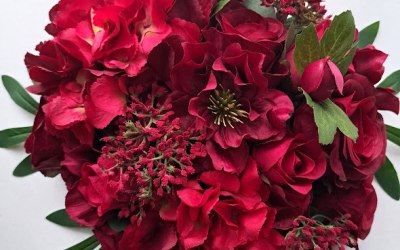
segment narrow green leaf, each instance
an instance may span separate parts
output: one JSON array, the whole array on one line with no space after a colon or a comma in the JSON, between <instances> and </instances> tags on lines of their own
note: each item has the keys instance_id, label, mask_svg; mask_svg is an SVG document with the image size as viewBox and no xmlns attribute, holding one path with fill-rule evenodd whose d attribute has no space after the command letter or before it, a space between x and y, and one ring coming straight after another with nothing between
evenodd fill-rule
<instances>
[{"instance_id":1,"label":"narrow green leaf","mask_svg":"<svg viewBox=\"0 0 400 250\"><path fill-rule=\"evenodd\" d=\"M56 224L59 225L67 227L79 227L79 224L71 220L71 219L65 209L61 209L52 213L46 217L47 220Z\"/></svg>"},{"instance_id":2,"label":"narrow green leaf","mask_svg":"<svg viewBox=\"0 0 400 250\"><path fill-rule=\"evenodd\" d=\"M24 177L32 174L36 172L33 168L31 161L30 155L28 156L20 162L13 172L13 175L17 177Z\"/></svg>"},{"instance_id":3,"label":"narrow green leaf","mask_svg":"<svg viewBox=\"0 0 400 250\"><path fill-rule=\"evenodd\" d=\"M29 112L33 114L36 114L39 105L26 91L15 79L9 76L3 75L2 78L3 84L13 101L19 106Z\"/></svg>"},{"instance_id":4,"label":"narrow green leaf","mask_svg":"<svg viewBox=\"0 0 400 250\"><path fill-rule=\"evenodd\" d=\"M389 87L395 90L396 94L400 92L400 70L396 71L390 75L383 81L380 83L378 87L385 88Z\"/></svg>"},{"instance_id":5,"label":"narrow green leaf","mask_svg":"<svg viewBox=\"0 0 400 250\"><path fill-rule=\"evenodd\" d=\"M308 105L313 108L314 114L314 119L318 129L319 138L319 142L324 145L328 145L332 143L335 135L338 129L345 135L350 138L354 141L356 141L358 137L358 129L352 122L343 110L334 103L329 99L318 103L313 101L311 97L307 93L303 91Z\"/></svg>"},{"instance_id":6,"label":"narrow green leaf","mask_svg":"<svg viewBox=\"0 0 400 250\"><path fill-rule=\"evenodd\" d=\"M343 75L345 75L347 72L349 67L352 62L356 52L356 46L352 47L354 48L349 49L351 50L343 57L343 59L338 62L337 65Z\"/></svg>"},{"instance_id":7,"label":"narrow green leaf","mask_svg":"<svg viewBox=\"0 0 400 250\"><path fill-rule=\"evenodd\" d=\"M120 219L116 217L112 217L112 218L108 220L108 223L112 230L116 232L121 232L125 230L125 229L129 224L129 220L127 219Z\"/></svg>"},{"instance_id":8,"label":"narrow green leaf","mask_svg":"<svg viewBox=\"0 0 400 250\"><path fill-rule=\"evenodd\" d=\"M67 250L92 250L94 249L100 244L97 240L94 235L90 237L75 245L66 249Z\"/></svg>"},{"instance_id":9,"label":"narrow green leaf","mask_svg":"<svg viewBox=\"0 0 400 250\"><path fill-rule=\"evenodd\" d=\"M393 127L389 125L386 125L387 139L397 145L400 146L400 129L398 128Z\"/></svg>"},{"instance_id":10,"label":"narrow green leaf","mask_svg":"<svg viewBox=\"0 0 400 250\"><path fill-rule=\"evenodd\" d=\"M263 5L261 5L261 1L259 0L245 0L243 3L247 8L261 15L261 16L275 18L276 16L275 9L271 7L267 7Z\"/></svg>"},{"instance_id":11,"label":"narrow green leaf","mask_svg":"<svg viewBox=\"0 0 400 250\"><path fill-rule=\"evenodd\" d=\"M346 11L339 15L335 16L329 29L327 29L320 43L323 57L329 56L331 60L335 63L337 63L342 60L345 55L346 55L353 45L355 33L355 25L353 16L351 11Z\"/></svg>"},{"instance_id":12,"label":"narrow green leaf","mask_svg":"<svg viewBox=\"0 0 400 250\"><path fill-rule=\"evenodd\" d=\"M25 141L30 134L32 130L32 127L22 127L18 128L13 128L0 131L0 148L8 148L21 143Z\"/></svg>"},{"instance_id":13,"label":"narrow green leaf","mask_svg":"<svg viewBox=\"0 0 400 250\"><path fill-rule=\"evenodd\" d=\"M363 48L370 44L373 44L377 36L379 30L380 24L380 22L378 21L368 26L359 32L358 40L358 44L357 47L359 48Z\"/></svg>"},{"instance_id":14,"label":"narrow green leaf","mask_svg":"<svg viewBox=\"0 0 400 250\"><path fill-rule=\"evenodd\" d=\"M320 47L316 30L314 25L312 24L307 27L299 34L297 35L295 43L296 47L294 53L294 61L299 74L302 74L305 68L311 63L321 58Z\"/></svg>"},{"instance_id":15,"label":"narrow green leaf","mask_svg":"<svg viewBox=\"0 0 400 250\"><path fill-rule=\"evenodd\" d=\"M288 30L287 35L285 41L284 49L282 53L281 60L286 60L286 56L288 51L295 41L296 35L296 24L295 26L294 22L291 22L289 27Z\"/></svg>"},{"instance_id":16,"label":"narrow green leaf","mask_svg":"<svg viewBox=\"0 0 400 250\"><path fill-rule=\"evenodd\" d=\"M400 184L399 180L398 175L393 165L387 157L386 160L384 164L378 171L375 175L376 179L379 184L388 195L397 201L400 200Z\"/></svg>"},{"instance_id":17,"label":"narrow green leaf","mask_svg":"<svg viewBox=\"0 0 400 250\"><path fill-rule=\"evenodd\" d=\"M215 6L214 7L213 11L211 16L213 17L214 16L224 8L226 4L227 4L231 1L229 0L218 0Z\"/></svg>"}]
</instances>

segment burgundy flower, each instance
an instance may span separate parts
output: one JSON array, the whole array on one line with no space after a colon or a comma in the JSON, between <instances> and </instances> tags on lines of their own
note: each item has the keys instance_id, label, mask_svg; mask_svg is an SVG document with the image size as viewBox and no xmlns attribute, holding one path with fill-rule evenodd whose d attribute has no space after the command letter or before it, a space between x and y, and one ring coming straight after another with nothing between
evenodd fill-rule
<instances>
[{"instance_id":1,"label":"burgundy flower","mask_svg":"<svg viewBox=\"0 0 400 250\"><path fill-rule=\"evenodd\" d=\"M197 24L201 28L205 27L209 23L211 14L214 7L217 1L215 0L194 0L190 1L182 0L176 0L174 5L168 15L173 18L179 18Z\"/></svg>"},{"instance_id":2,"label":"burgundy flower","mask_svg":"<svg viewBox=\"0 0 400 250\"><path fill-rule=\"evenodd\" d=\"M303 73L301 78L301 82L299 86L305 90L315 101L322 101L330 97L334 91L338 90L342 94L344 82L342 74L339 69L329 58L325 58L316 61L308 65L305 69Z\"/></svg>"},{"instance_id":3,"label":"burgundy flower","mask_svg":"<svg viewBox=\"0 0 400 250\"><path fill-rule=\"evenodd\" d=\"M197 118L198 127L206 126L214 131L213 139L223 148L234 147L239 147L244 139L251 139L264 140L281 133L285 122L294 108L289 98L280 91L267 89L265 78L261 75L261 64L264 60L262 55L241 50L239 45L234 44L227 48L221 58L216 60L213 66L213 72L210 77L206 87L195 97L190 100L189 107L189 113Z\"/></svg>"},{"instance_id":4,"label":"burgundy flower","mask_svg":"<svg viewBox=\"0 0 400 250\"><path fill-rule=\"evenodd\" d=\"M260 145L254 150L253 154L261 171L271 185L280 185L285 189L290 188L299 193L305 195L311 191L313 182L317 180L325 173L326 167L325 153L324 153L320 144L316 141L310 140L306 140L300 135L293 137L287 137L279 141L275 141Z\"/></svg>"},{"instance_id":5,"label":"burgundy flower","mask_svg":"<svg viewBox=\"0 0 400 250\"><path fill-rule=\"evenodd\" d=\"M384 72L384 68L383 63L387 60L388 55L374 48L374 46L370 45L362 49L357 50L352 63L350 67L350 72L354 72L363 75L367 77L371 84L375 84L380 81Z\"/></svg>"},{"instance_id":6,"label":"burgundy flower","mask_svg":"<svg viewBox=\"0 0 400 250\"><path fill-rule=\"evenodd\" d=\"M35 85L30 86L28 90L35 94L49 94L57 91L60 85L75 80L79 71L82 66L80 62L72 57L60 46L52 40L44 43L39 44L35 49L40 52L38 56L28 53L25 55L25 63L28 69L29 75L32 80L35 81Z\"/></svg>"},{"instance_id":7,"label":"burgundy flower","mask_svg":"<svg viewBox=\"0 0 400 250\"><path fill-rule=\"evenodd\" d=\"M79 85L73 82L60 86L60 93L53 95L48 98L48 102L43 106L43 110L47 117L55 128L62 130L70 127L86 120L86 115L84 106L83 102L82 91L82 86Z\"/></svg>"},{"instance_id":8,"label":"burgundy flower","mask_svg":"<svg viewBox=\"0 0 400 250\"><path fill-rule=\"evenodd\" d=\"M126 96L121 89L118 82L119 78L113 77L103 76L96 81L91 87L89 91L88 97L86 97L85 105L86 115L89 121L94 127L99 128L105 128L116 116L126 114L127 103Z\"/></svg>"},{"instance_id":9,"label":"burgundy flower","mask_svg":"<svg viewBox=\"0 0 400 250\"><path fill-rule=\"evenodd\" d=\"M41 171L44 175L49 176L55 176L58 172L60 168L60 163L63 159L64 156L62 148L63 139L51 133L51 124L46 118L43 112L42 108L45 103L44 99L42 99L41 104L37 113L35 119L31 134L27 139L25 145L26 152L31 154L31 158L32 164L36 170Z\"/></svg>"},{"instance_id":10,"label":"burgundy flower","mask_svg":"<svg viewBox=\"0 0 400 250\"><path fill-rule=\"evenodd\" d=\"M218 21L221 27L221 31L226 34L230 34L239 36L251 42L257 43L271 48L279 48L280 43L283 42L286 36L286 30L283 24L277 20L272 18L267 18L263 17L257 13L249 9L244 7L231 9L223 12L219 15Z\"/></svg>"},{"instance_id":11,"label":"burgundy flower","mask_svg":"<svg viewBox=\"0 0 400 250\"><path fill-rule=\"evenodd\" d=\"M328 190L324 192L318 192L318 195L315 195L313 201L313 205L318 211L327 216L334 218L346 214L351 214L351 219L358 227L357 237L361 239L365 239L369 232L372 224L377 204L377 197L374 189L371 183L373 178L371 178L363 183L358 187L354 188L346 189L339 188L334 185Z\"/></svg>"},{"instance_id":12,"label":"burgundy flower","mask_svg":"<svg viewBox=\"0 0 400 250\"><path fill-rule=\"evenodd\" d=\"M258 174L255 161L250 159L247 166L240 179L236 181L232 176L222 172L213 171L204 173L200 176L200 180L208 185L221 188L221 197L214 207L215 217L213 221L213 225L210 230L208 239L205 246L211 249L221 248L232 249L258 239L262 228L268 217L274 217L275 213L274 209L268 208L266 204L262 202L262 198L260 194L262 187L262 183Z\"/></svg>"},{"instance_id":13,"label":"burgundy flower","mask_svg":"<svg viewBox=\"0 0 400 250\"><path fill-rule=\"evenodd\" d=\"M72 219L82 225L92 227L102 222L105 218L102 216L115 207L116 203L114 201L118 187L119 186L112 183L113 182L118 183L118 176L111 177L107 173L103 173L104 170L97 164L93 165L88 163L83 165L81 168L81 178L67 194L66 199L66 210Z\"/></svg>"},{"instance_id":14,"label":"burgundy flower","mask_svg":"<svg viewBox=\"0 0 400 250\"><path fill-rule=\"evenodd\" d=\"M176 223L179 236L179 242L186 250L203 244L207 237L211 224L210 215L211 211L219 199L220 191L218 188L213 188L203 191L198 183L189 183L185 188L177 192L178 196L181 201L177 211L177 221Z\"/></svg>"},{"instance_id":15,"label":"burgundy flower","mask_svg":"<svg viewBox=\"0 0 400 250\"><path fill-rule=\"evenodd\" d=\"M65 49L72 56L82 61L84 67L91 67L94 63L98 62L110 69L117 69L124 70L128 75L133 76L138 74L147 61L147 58L151 51L167 37L171 32L171 28L166 22L166 14L168 9L171 8L172 1L120 2L115 4L105 5L97 3L97 8L90 10L92 11L81 10L80 14L85 16L84 20L82 17L75 25L61 25L67 27L56 32L55 42ZM58 5L58 9L64 9L67 2L62 2ZM60 21L60 16L56 13L53 20ZM73 18L70 22L74 22Z\"/></svg>"},{"instance_id":16,"label":"burgundy flower","mask_svg":"<svg viewBox=\"0 0 400 250\"><path fill-rule=\"evenodd\" d=\"M170 250L176 245L177 241L177 236L175 227L172 223L163 221L156 213L148 213L144 218L139 224L129 224L127 228L125 229L122 237L118 245L118 249L123 250L139 250L143 249L156 250Z\"/></svg>"},{"instance_id":17,"label":"burgundy flower","mask_svg":"<svg viewBox=\"0 0 400 250\"><path fill-rule=\"evenodd\" d=\"M382 116L377 111L377 99L381 97L375 95L379 92L374 88L366 77L356 74L351 74L346 77L346 81L342 97L335 98L335 102L341 106L349 116L352 121L358 128L358 132L359 136L356 142L355 142L341 134L337 134L330 153L330 166L341 182L345 185L352 181L358 181L367 179L374 174L382 165L385 159L386 145L386 134L385 127ZM398 98L389 99L389 97L386 101L393 100L390 106L395 107L399 107Z\"/></svg>"},{"instance_id":18,"label":"burgundy flower","mask_svg":"<svg viewBox=\"0 0 400 250\"><path fill-rule=\"evenodd\" d=\"M100 227L96 227L93 231L94 234L96 238L100 243L101 244L101 248L105 250L113 250L118 249L118 245L122 237L122 233L121 232L117 232L111 229L107 222L104 225Z\"/></svg>"}]
</instances>

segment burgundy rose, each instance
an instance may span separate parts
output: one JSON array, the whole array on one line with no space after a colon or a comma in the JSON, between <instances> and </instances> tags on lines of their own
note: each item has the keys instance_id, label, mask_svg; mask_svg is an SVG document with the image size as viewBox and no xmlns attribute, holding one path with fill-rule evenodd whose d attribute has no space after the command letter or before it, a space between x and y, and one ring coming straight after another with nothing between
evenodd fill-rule
<instances>
[{"instance_id":1,"label":"burgundy rose","mask_svg":"<svg viewBox=\"0 0 400 250\"><path fill-rule=\"evenodd\" d=\"M369 232L372 224L377 204L377 197L374 189L371 183L373 178L368 179L362 185L356 188L344 189L338 187L334 185L329 190L314 195L313 206L319 212L331 218L333 218L347 214L351 214L351 219L358 227L357 237L361 239L365 239Z\"/></svg>"},{"instance_id":2,"label":"burgundy rose","mask_svg":"<svg viewBox=\"0 0 400 250\"><path fill-rule=\"evenodd\" d=\"M62 147L63 140L59 137L52 133L51 134L51 130L55 130L51 126L50 122L46 118L43 112L42 108L45 103L44 99L42 99L41 104L35 118L34 124L30 135L27 139L25 145L26 152L31 154L31 158L32 164L36 170L41 171L44 175L49 176L54 176L58 173L60 168L60 164L64 157L64 153Z\"/></svg>"},{"instance_id":3,"label":"burgundy rose","mask_svg":"<svg viewBox=\"0 0 400 250\"><path fill-rule=\"evenodd\" d=\"M266 178L271 185L280 185L285 189L289 188L301 194L306 195L311 191L313 182L320 178L325 173L326 167L325 153L323 151L321 146L317 141L307 140L300 135L293 137L287 137L279 141L268 142L268 143L257 146L254 150L253 155L261 172Z\"/></svg>"},{"instance_id":4,"label":"burgundy rose","mask_svg":"<svg viewBox=\"0 0 400 250\"><path fill-rule=\"evenodd\" d=\"M335 98L334 101L343 108L352 121L358 127L358 138L356 142L347 137L338 133L335 138L330 154L330 167L342 183L341 185L348 185L350 181L358 181L367 179L374 174L382 165L385 159L386 145L386 134L385 127L382 116L377 111L377 100L379 97L378 92L372 85L366 77L356 74L351 74L346 76L346 81L342 97ZM388 101L393 100L390 106L399 107L399 103L397 98L385 100Z\"/></svg>"},{"instance_id":5,"label":"burgundy rose","mask_svg":"<svg viewBox=\"0 0 400 250\"><path fill-rule=\"evenodd\" d=\"M363 75L367 77L371 84L375 84L380 81L384 72L384 68L383 63L387 60L388 55L374 48L374 46L370 45L362 49L357 50L355 55L351 66L349 71L357 73Z\"/></svg>"},{"instance_id":6,"label":"burgundy rose","mask_svg":"<svg viewBox=\"0 0 400 250\"><path fill-rule=\"evenodd\" d=\"M190 1L182 0L176 0L171 10L168 14L171 18L179 18L197 24L201 28L205 27L209 23L211 14L214 7L217 1L215 0L194 0Z\"/></svg>"},{"instance_id":7,"label":"burgundy rose","mask_svg":"<svg viewBox=\"0 0 400 250\"><path fill-rule=\"evenodd\" d=\"M223 33L235 35L239 36L249 41L263 45L267 47L274 48L279 48L280 43L283 42L286 37L286 30L283 24L277 20L272 18L266 18L251 10L244 7L238 8L230 9L221 13L219 16L218 21L221 27L221 30Z\"/></svg>"},{"instance_id":8,"label":"burgundy rose","mask_svg":"<svg viewBox=\"0 0 400 250\"><path fill-rule=\"evenodd\" d=\"M35 55L27 53L25 57L25 63L28 69L29 75L32 80L35 81L35 85L30 86L28 89L31 93L38 94L49 94L58 91L59 86L67 82L74 81L79 71L82 66L80 62L72 57L60 46L53 41L50 41L39 44L35 49L39 51L39 55Z\"/></svg>"}]
</instances>

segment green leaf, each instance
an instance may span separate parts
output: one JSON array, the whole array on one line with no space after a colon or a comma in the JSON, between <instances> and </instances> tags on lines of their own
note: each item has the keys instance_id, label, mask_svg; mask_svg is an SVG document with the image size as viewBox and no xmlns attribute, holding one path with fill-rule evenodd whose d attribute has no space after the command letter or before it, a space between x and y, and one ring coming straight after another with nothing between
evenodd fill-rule
<instances>
[{"instance_id":1,"label":"green leaf","mask_svg":"<svg viewBox=\"0 0 400 250\"><path fill-rule=\"evenodd\" d=\"M275 18L276 16L275 9L271 7L267 7L263 5L261 5L261 1L259 0L245 0L243 3L247 8L255 12L264 17L268 17Z\"/></svg>"},{"instance_id":2,"label":"green leaf","mask_svg":"<svg viewBox=\"0 0 400 250\"><path fill-rule=\"evenodd\" d=\"M13 101L19 106L29 112L33 114L36 114L39 105L26 91L15 79L9 76L3 75L2 78L3 84Z\"/></svg>"},{"instance_id":3,"label":"green leaf","mask_svg":"<svg viewBox=\"0 0 400 250\"><path fill-rule=\"evenodd\" d=\"M294 53L294 61L299 74L302 74L305 68L311 63L321 58L320 47L316 30L314 25L312 24L307 27L299 34L297 35L295 43L296 47Z\"/></svg>"},{"instance_id":4,"label":"green leaf","mask_svg":"<svg viewBox=\"0 0 400 250\"><path fill-rule=\"evenodd\" d=\"M286 60L286 57L287 53L295 41L296 35L297 34L296 29L296 25L293 23L295 22L291 22L288 29L287 35L285 41L284 49L282 53L281 60Z\"/></svg>"},{"instance_id":5,"label":"green leaf","mask_svg":"<svg viewBox=\"0 0 400 250\"><path fill-rule=\"evenodd\" d=\"M352 62L356 52L356 46L353 46L350 50L343 58L343 59L338 62L337 65L343 75L345 75L347 72L349 67Z\"/></svg>"},{"instance_id":6,"label":"green leaf","mask_svg":"<svg viewBox=\"0 0 400 250\"><path fill-rule=\"evenodd\" d=\"M112 218L108 220L108 223L112 230L116 232L121 232L125 230L125 229L129 224L129 220L127 219L120 219L116 217L112 217Z\"/></svg>"},{"instance_id":7,"label":"green leaf","mask_svg":"<svg viewBox=\"0 0 400 250\"><path fill-rule=\"evenodd\" d=\"M352 122L343 110L334 103L329 99L321 102L314 102L310 96L304 91L303 92L306 98L307 104L312 108L314 112L314 119L318 128L319 142L324 145L328 145L332 143L335 135L338 129L345 135L350 138L354 141L356 141L358 137L358 129Z\"/></svg>"},{"instance_id":8,"label":"green leaf","mask_svg":"<svg viewBox=\"0 0 400 250\"><path fill-rule=\"evenodd\" d=\"M397 145L400 146L400 129L398 128L393 127L389 125L386 125L387 139Z\"/></svg>"},{"instance_id":9,"label":"green leaf","mask_svg":"<svg viewBox=\"0 0 400 250\"><path fill-rule=\"evenodd\" d=\"M0 131L0 148L8 148L21 143L25 141L30 134L32 130L32 127L22 127L18 128L13 128Z\"/></svg>"},{"instance_id":10,"label":"green leaf","mask_svg":"<svg viewBox=\"0 0 400 250\"><path fill-rule=\"evenodd\" d=\"M400 200L400 185L398 176L396 171L393 165L387 157L386 160L384 164L378 171L375 175L376 179L379 184L387 194L391 197L396 200Z\"/></svg>"},{"instance_id":11,"label":"green leaf","mask_svg":"<svg viewBox=\"0 0 400 250\"><path fill-rule=\"evenodd\" d=\"M346 55L353 45L355 33L355 25L353 16L351 11L346 11L339 15L340 16L335 16L329 29L327 29L320 43L321 47L322 56L324 57L329 56L331 60L335 63L337 63L342 60L345 55Z\"/></svg>"},{"instance_id":12,"label":"green leaf","mask_svg":"<svg viewBox=\"0 0 400 250\"><path fill-rule=\"evenodd\" d=\"M72 220L71 219L65 209L61 209L52 213L46 217L47 220L59 225L67 227L79 227L79 224L75 222Z\"/></svg>"},{"instance_id":13,"label":"green leaf","mask_svg":"<svg viewBox=\"0 0 400 250\"><path fill-rule=\"evenodd\" d=\"M31 161L30 155L28 156L20 162L13 172L13 175L17 177L24 177L32 174L36 172L33 168Z\"/></svg>"},{"instance_id":14,"label":"green leaf","mask_svg":"<svg viewBox=\"0 0 400 250\"><path fill-rule=\"evenodd\" d=\"M71 247L66 249L67 250L92 250L96 248L100 243L97 240L94 235L77 244Z\"/></svg>"},{"instance_id":15,"label":"green leaf","mask_svg":"<svg viewBox=\"0 0 400 250\"><path fill-rule=\"evenodd\" d=\"M213 17L214 16L224 8L226 4L227 4L231 1L229 0L218 0L215 6L214 7L213 11L211 16Z\"/></svg>"},{"instance_id":16,"label":"green leaf","mask_svg":"<svg viewBox=\"0 0 400 250\"><path fill-rule=\"evenodd\" d=\"M358 44L357 47L359 48L363 48L370 44L373 44L377 36L379 30L380 24L380 22L378 21L374 23L365 28L359 32L358 40Z\"/></svg>"},{"instance_id":17,"label":"green leaf","mask_svg":"<svg viewBox=\"0 0 400 250\"><path fill-rule=\"evenodd\" d=\"M388 76L385 80L380 83L378 87L385 88L389 87L395 90L396 94L400 92L400 70L397 71Z\"/></svg>"}]
</instances>

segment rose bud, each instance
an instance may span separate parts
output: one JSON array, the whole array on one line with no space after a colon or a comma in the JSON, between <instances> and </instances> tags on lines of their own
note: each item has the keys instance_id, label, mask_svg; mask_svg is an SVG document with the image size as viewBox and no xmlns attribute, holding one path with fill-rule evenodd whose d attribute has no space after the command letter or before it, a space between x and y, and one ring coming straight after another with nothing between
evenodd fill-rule
<instances>
[{"instance_id":1,"label":"rose bud","mask_svg":"<svg viewBox=\"0 0 400 250\"><path fill-rule=\"evenodd\" d=\"M305 69L302 75L301 80L300 87L304 89L315 101L322 101L330 97L333 92L337 90L342 94L344 83L343 76L340 71L338 67L328 58L324 58L314 62L308 65Z\"/></svg>"}]
</instances>

